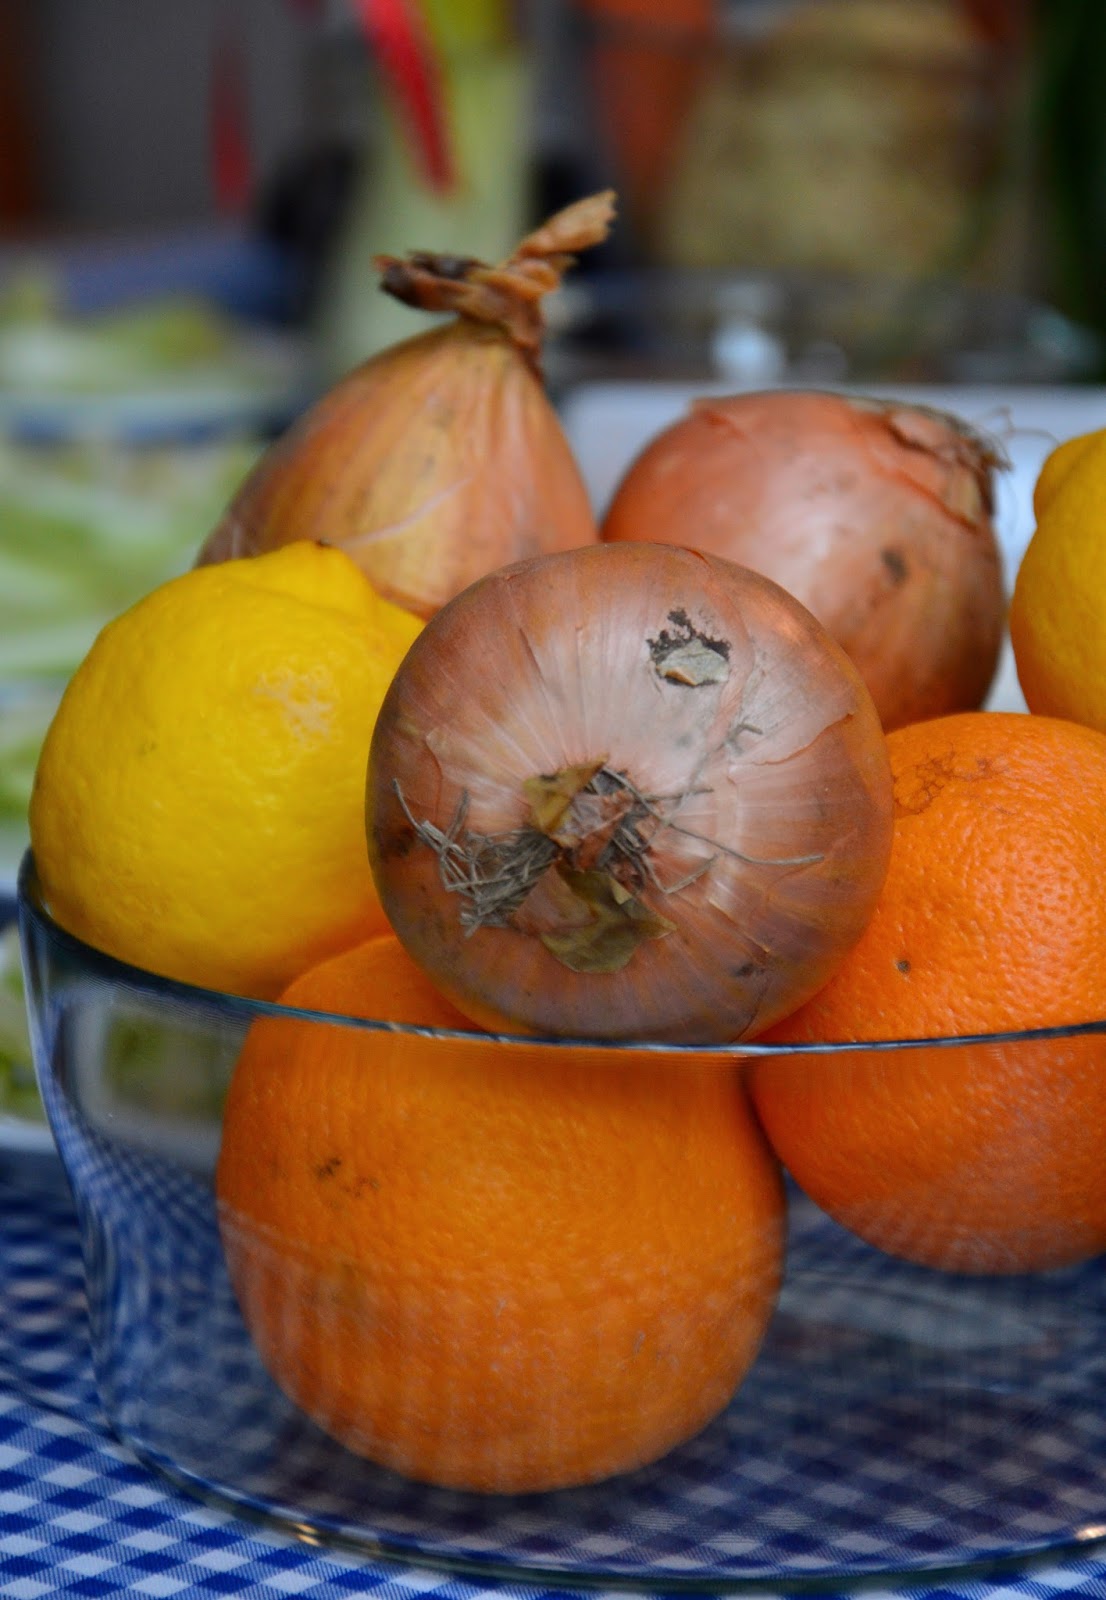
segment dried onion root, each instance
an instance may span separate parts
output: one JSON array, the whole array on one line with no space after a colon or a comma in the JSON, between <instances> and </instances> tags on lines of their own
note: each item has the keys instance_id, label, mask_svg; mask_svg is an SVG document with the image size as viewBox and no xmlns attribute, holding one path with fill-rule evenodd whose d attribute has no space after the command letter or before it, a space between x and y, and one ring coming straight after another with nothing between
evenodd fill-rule
<instances>
[{"instance_id":1,"label":"dried onion root","mask_svg":"<svg viewBox=\"0 0 1106 1600\"><path fill-rule=\"evenodd\" d=\"M372 745L367 800L370 857L384 909L402 942L454 1004L481 1026L552 1035L708 1043L749 1037L791 1011L825 982L866 925L886 872L891 836L891 781L879 717L853 665L808 611L771 581L721 559L660 545L595 546L518 563L478 581L431 619L400 667L379 714Z\"/></svg>"},{"instance_id":2,"label":"dried onion root","mask_svg":"<svg viewBox=\"0 0 1106 1600\"><path fill-rule=\"evenodd\" d=\"M384 291L427 311L453 314L454 320L384 350L338 382L263 454L199 553L200 563L249 556L297 539L321 539L345 548L384 596L425 618L477 577L513 560L596 542L597 530L585 483L541 379L542 298L558 286L577 253L606 237L614 212L614 195L606 191L569 206L523 240L508 260L494 267L466 257L424 253L376 259Z\"/></svg>"}]
</instances>

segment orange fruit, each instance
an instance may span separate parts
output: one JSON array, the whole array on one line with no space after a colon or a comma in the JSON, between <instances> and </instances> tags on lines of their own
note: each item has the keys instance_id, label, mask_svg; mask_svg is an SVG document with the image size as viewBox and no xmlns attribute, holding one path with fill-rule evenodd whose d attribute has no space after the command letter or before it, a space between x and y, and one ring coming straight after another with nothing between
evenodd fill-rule
<instances>
[{"instance_id":1,"label":"orange fruit","mask_svg":"<svg viewBox=\"0 0 1106 1600\"><path fill-rule=\"evenodd\" d=\"M227 1264L247 1326L275 1381L302 1409L349 1448L414 1479L479 1491L530 1491L589 1482L648 1463L697 1432L727 1404L754 1358L775 1302L781 1274L784 1220L780 1172L754 1119L735 1066L721 1059L501 1040L471 1032L459 1038L268 1016L251 1027L229 1091L216 1183ZM465 1027L390 935L323 963L292 984L283 998L289 1006Z\"/></svg>"},{"instance_id":2,"label":"orange fruit","mask_svg":"<svg viewBox=\"0 0 1106 1600\"><path fill-rule=\"evenodd\" d=\"M894 784L895 826L890 868L874 917L828 985L764 1038L797 1042L925 1039L1041 1028L1106 1019L1106 735L1078 724L1030 715L977 712L912 725L888 736ZM753 1062L750 1087L769 1140L800 1186L838 1221L883 1250L947 1270L1009 1273L1070 1264L1106 1249L1106 1041L1090 1036L763 1059Z\"/></svg>"}]
</instances>

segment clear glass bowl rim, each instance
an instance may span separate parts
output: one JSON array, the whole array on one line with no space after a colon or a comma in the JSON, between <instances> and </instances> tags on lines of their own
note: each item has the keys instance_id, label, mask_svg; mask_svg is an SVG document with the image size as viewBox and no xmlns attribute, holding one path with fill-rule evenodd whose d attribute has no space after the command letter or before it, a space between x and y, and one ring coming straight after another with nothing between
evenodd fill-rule
<instances>
[{"instance_id":1,"label":"clear glass bowl rim","mask_svg":"<svg viewBox=\"0 0 1106 1600\"><path fill-rule=\"evenodd\" d=\"M736 1059L880 1053L907 1050L1028 1043L1106 1035L1106 1019L1031 1029L922 1038L792 1043L747 1041L698 1045L663 1042L517 1034L479 1030L447 1029L313 1010L212 990L162 976L104 953L66 930L50 914L43 896L31 849L23 854L18 875L16 899L20 926L30 925L55 946L69 951L87 970L110 983L123 983L159 1002L201 1006L239 1024L265 1017L343 1027L354 1031L461 1041L477 1040L542 1049L582 1049L624 1059L626 1053L695 1059L731 1056Z\"/></svg>"}]
</instances>

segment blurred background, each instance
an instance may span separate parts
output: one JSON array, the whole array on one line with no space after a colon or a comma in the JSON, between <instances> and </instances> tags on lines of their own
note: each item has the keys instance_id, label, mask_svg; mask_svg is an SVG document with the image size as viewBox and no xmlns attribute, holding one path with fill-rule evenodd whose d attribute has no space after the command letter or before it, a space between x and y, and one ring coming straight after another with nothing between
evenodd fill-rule
<instances>
[{"instance_id":1,"label":"blurred background","mask_svg":"<svg viewBox=\"0 0 1106 1600\"><path fill-rule=\"evenodd\" d=\"M647 429L661 425L695 385L890 384L998 390L1000 410L1015 390L1088 395L1106 374L1106 17L1101 0L183 0L0 0L0 870L11 876L40 734L63 682L105 620L189 558L259 449L344 370L427 320L379 292L372 256L425 248L498 259L549 212L601 186L618 189L619 217L609 242L584 256L548 305L544 374L600 502Z\"/></svg>"},{"instance_id":2,"label":"blurred background","mask_svg":"<svg viewBox=\"0 0 1106 1600\"><path fill-rule=\"evenodd\" d=\"M583 263L556 316L552 381L573 381L586 370L707 374L759 358L744 329L773 325L786 335L786 358L834 374L1087 381L1100 374L1106 325L1105 20L1097 0L190 0L170 8L131 0L0 0L0 223L6 279L39 244L58 250L66 281L16 284L24 295L60 290L70 311L91 312L133 297L192 290L225 311L311 336L318 371L341 369L392 331L369 264L373 251L440 247L493 258L551 209L597 186L617 186L622 218L608 247Z\"/></svg>"},{"instance_id":3,"label":"blurred background","mask_svg":"<svg viewBox=\"0 0 1106 1600\"><path fill-rule=\"evenodd\" d=\"M338 374L427 320L379 293L373 255L429 248L497 260L550 212L602 186L619 191L618 225L548 301L544 373L599 507L634 450L703 388L856 385L930 399L998 432L1015 469L1001 487L1001 527L1011 572L1030 531L1032 478L1052 442L1106 422L1106 9L1101 0L178 0L0 0L0 890L13 884L38 746L64 683L102 625L135 597L187 565L256 454ZM0 949L0 1113L35 1104L12 931Z\"/></svg>"},{"instance_id":4,"label":"blurred background","mask_svg":"<svg viewBox=\"0 0 1106 1600\"><path fill-rule=\"evenodd\" d=\"M977 396L1013 437L1048 437L1026 394L1093 408L1106 372L1106 15L1101 0L183 0L0 0L0 869L12 874L40 735L65 678L110 615L189 560L256 453L337 375L427 320L379 292L372 256L422 247L498 259L549 212L601 186L618 189L619 219L608 242L585 256L549 303L545 374L599 503L647 429L662 425L695 386L879 384Z\"/></svg>"}]
</instances>

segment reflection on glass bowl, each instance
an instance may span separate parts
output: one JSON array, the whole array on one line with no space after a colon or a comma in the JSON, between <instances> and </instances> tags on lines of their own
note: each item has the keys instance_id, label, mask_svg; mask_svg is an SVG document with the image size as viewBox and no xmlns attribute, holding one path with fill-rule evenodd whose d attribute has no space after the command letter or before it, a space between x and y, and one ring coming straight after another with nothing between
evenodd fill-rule
<instances>
[{"instance_id":1,"label":"reflection on glass bowl","mask_svg":"<svg viewBox=\"0 0 1106 1600\"><path fill-rule=\"evenodd\" d=\"M533 1494L482 1494L419 1484L347 1450L276 1387L251 1340L227 1272L214 1187L224 1095L251 1027L263 1021L269 1037L342 1033L344 1053L363 1056L363 1072L409 1080L417 1104L421 1073L466 1070L474 1035L298 1012L175 984L98 954L51 921L28 856L20 877L20 916L37 1066L45 1103L80 1217L97 1382L112 1426L141 1457L202 1499L320 1543L425 1564L427 1568L517 1581L724 1593L787 1584L984 1571L1028 1556L1086 1546L1106 1523L1106 1443L1101 1400L1106 1372L1106 1272L1102 1258L1047 1273L965 1277L907 1264L866 1246L790 1189L786 1268L777 1308L755 1361L730 1404L695 1436L646 1466L587 1486ZM410 1361L391 1398L401 1408L429 1348L456 1349L459 1340L496 1338L497 1305L450 1299L449 1244L441 1240L440 1322L419 1327L420 1272L397 1273L377 1314L410 1333ZM727 1052L664 1049L672 1072L693 1075L785 1056L816 1075L828 1056L877 1064L893 1084L912 1046L748 1046ZM1077 1033L1090 1050L1106 1038L1106 1023L986 1040L926 1043L968 1073L992 1051L1030 1067ZM590 1053L599 1082L627 1048L554 1041L541 1049ZM538 1389L529 1419L554 1434L563 1421ZM296 1248L277 1230L267 1248L296 1268ZM343 1318L350 1307L302 1304L304 1316ZM478 1050L516 1052L522 1043L483 1035ZM496 1151L472 1142L464 1159L495 1164ZM656 1064L656 1048L642 1044L630 1058ZM602 1284L591 1299L601 1319L606 1298Z\"/></svg>"}]
</instances>

